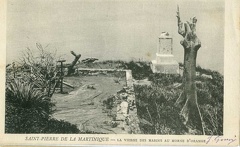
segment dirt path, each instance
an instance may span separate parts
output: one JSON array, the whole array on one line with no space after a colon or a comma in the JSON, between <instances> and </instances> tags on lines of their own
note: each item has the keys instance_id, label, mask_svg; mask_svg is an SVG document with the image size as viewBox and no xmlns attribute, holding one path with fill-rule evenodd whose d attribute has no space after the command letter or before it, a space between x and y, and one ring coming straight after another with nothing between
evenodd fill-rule
<instances>
[{"instance_id":1,"label":"dirt path","mask_svg":"<svg viewBox=\"0 0 240 147\"><path fill-rule=\"evenodd\" d=\"M73 85L78 87L73 91L68 94L54 94L53 101L56 102L56 111L53 115L53 117L59 120L64 120L77 125L80 130L99 132L106 133L120 133L124 132L118 127L113 129L109 124L112 119L111 114L103 105L103 100L106 100L110 96L116 94L120 90L126 85L125 77L118 77L102 75L96 76L72 77L67 78L64 80ZM120 79L119 83L115 83L116 79Z\"/></svg>"}]
</instances>

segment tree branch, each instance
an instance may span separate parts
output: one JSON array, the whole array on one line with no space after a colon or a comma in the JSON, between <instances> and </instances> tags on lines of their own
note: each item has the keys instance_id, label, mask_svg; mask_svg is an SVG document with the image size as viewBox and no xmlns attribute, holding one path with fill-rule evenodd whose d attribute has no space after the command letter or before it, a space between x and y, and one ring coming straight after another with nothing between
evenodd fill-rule
<instances>
[{"instance_id":1,"label":"tree branch","mask_svg":"<svg viewBox=\"0 0 240 147\"><path fill-rule=\"evenodd\" d=\"M197 50L201 47L201 42L197 37L194 45L194 49Z\"/></svg>"},{"instance_id":2,"label":"tree branch","mask_svg":"<svg viewBox=\"0 0 240 147\"><path fill-rule=\"evenodd\" d=\"M195 37L196 34L196 24L197 20L195 16L190 20L192 21L191 28L192 32Z\"/></svg>"},{"instance_id":3,"label":"tree branch","mask_svg":"<svg viewBox=\"0 0 240 147\"><path fill-rule=\"evenodd\" d=\"M185 28L184 30L183 23L181 21L179 9L179 6L177 6L177 13L176 11L177 15L176 15L178 22L178 33L184 37L185 37L186 33L185 32Z\"/></svg>"},{"instance_id":4,"label":"tree branch","mask_svg":"<svg viewBox=\"0 0 240 147\"><path fill-rule=\"evenodd\" d=\"M184 24L186 34L185 37L188 41L189 39L187 38L191 37L188 35L191 35L191 31L192 32L190 27L190 23L188 21L185 23Z\"/></svg>"}]
</instances>

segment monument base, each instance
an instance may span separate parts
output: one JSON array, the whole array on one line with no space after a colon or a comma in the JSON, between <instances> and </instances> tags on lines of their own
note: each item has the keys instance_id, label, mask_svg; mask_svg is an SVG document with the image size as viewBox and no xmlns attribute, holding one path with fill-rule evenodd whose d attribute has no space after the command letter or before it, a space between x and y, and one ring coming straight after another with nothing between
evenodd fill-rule
<instances>
[{"instance_id":1,"label":"monument base","mask_svg":"<svg viewBox=\"0 0 240 147\"><path fill-rule=\"evenodd\" d=\"M153 72L154 73L158 73L173 74L179 74L179 64L177 62L165 63L157 63L157 61L156 60L152 60L151 68Z\"/></svg>"}]
</instances>

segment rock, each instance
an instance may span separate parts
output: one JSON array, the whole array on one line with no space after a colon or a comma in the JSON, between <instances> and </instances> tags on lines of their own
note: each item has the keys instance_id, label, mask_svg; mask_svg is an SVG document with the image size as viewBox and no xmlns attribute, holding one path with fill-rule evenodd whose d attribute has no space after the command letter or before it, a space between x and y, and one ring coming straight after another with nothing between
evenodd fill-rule
<instances>
[{"instance_id":1,"label":"rock","mask_svg":"<svg viewBox=\"0 0 240 147\"><path fill-rule=\"evenodd\" d=\"M121 93L120 95L120 99L127 99L128 95L127 93Z\"/></svg>"},{"instance_id":2,"label":"rock","mask_svg":"<svg viewBox=\"0 0 240 147\"><path fill-rule=\"evenodd\" d=\"M114 128L118 126L118 123L114 121L111 121L111 127Z\"/></svg>"}]
</instances>

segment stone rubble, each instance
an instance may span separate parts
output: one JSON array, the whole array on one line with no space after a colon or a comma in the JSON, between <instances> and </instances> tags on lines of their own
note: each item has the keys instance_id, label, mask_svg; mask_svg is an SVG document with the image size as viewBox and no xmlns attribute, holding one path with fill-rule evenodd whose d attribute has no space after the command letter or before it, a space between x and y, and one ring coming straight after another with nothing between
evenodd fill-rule
<instances>
[{"instance_id":1,"label":"stone rubble","mask_svg":"<svg viewBox=\"0 0 240 147\"><path fill-rule=\"evenodd\" d=\"M120 97L122 101L119 105L118 103L117 111L117 115L116 120L119 121L120 121L120 123L119 127L122 127L122 130L125 131L130 134L140 134L139 121L138 117L137 116L137 110L135 100L135 95L134 91L132 74L131 70L126 70L126 76L127 86L122 89L124 90L121 90Z\"/></svg>"}]
</instances>

